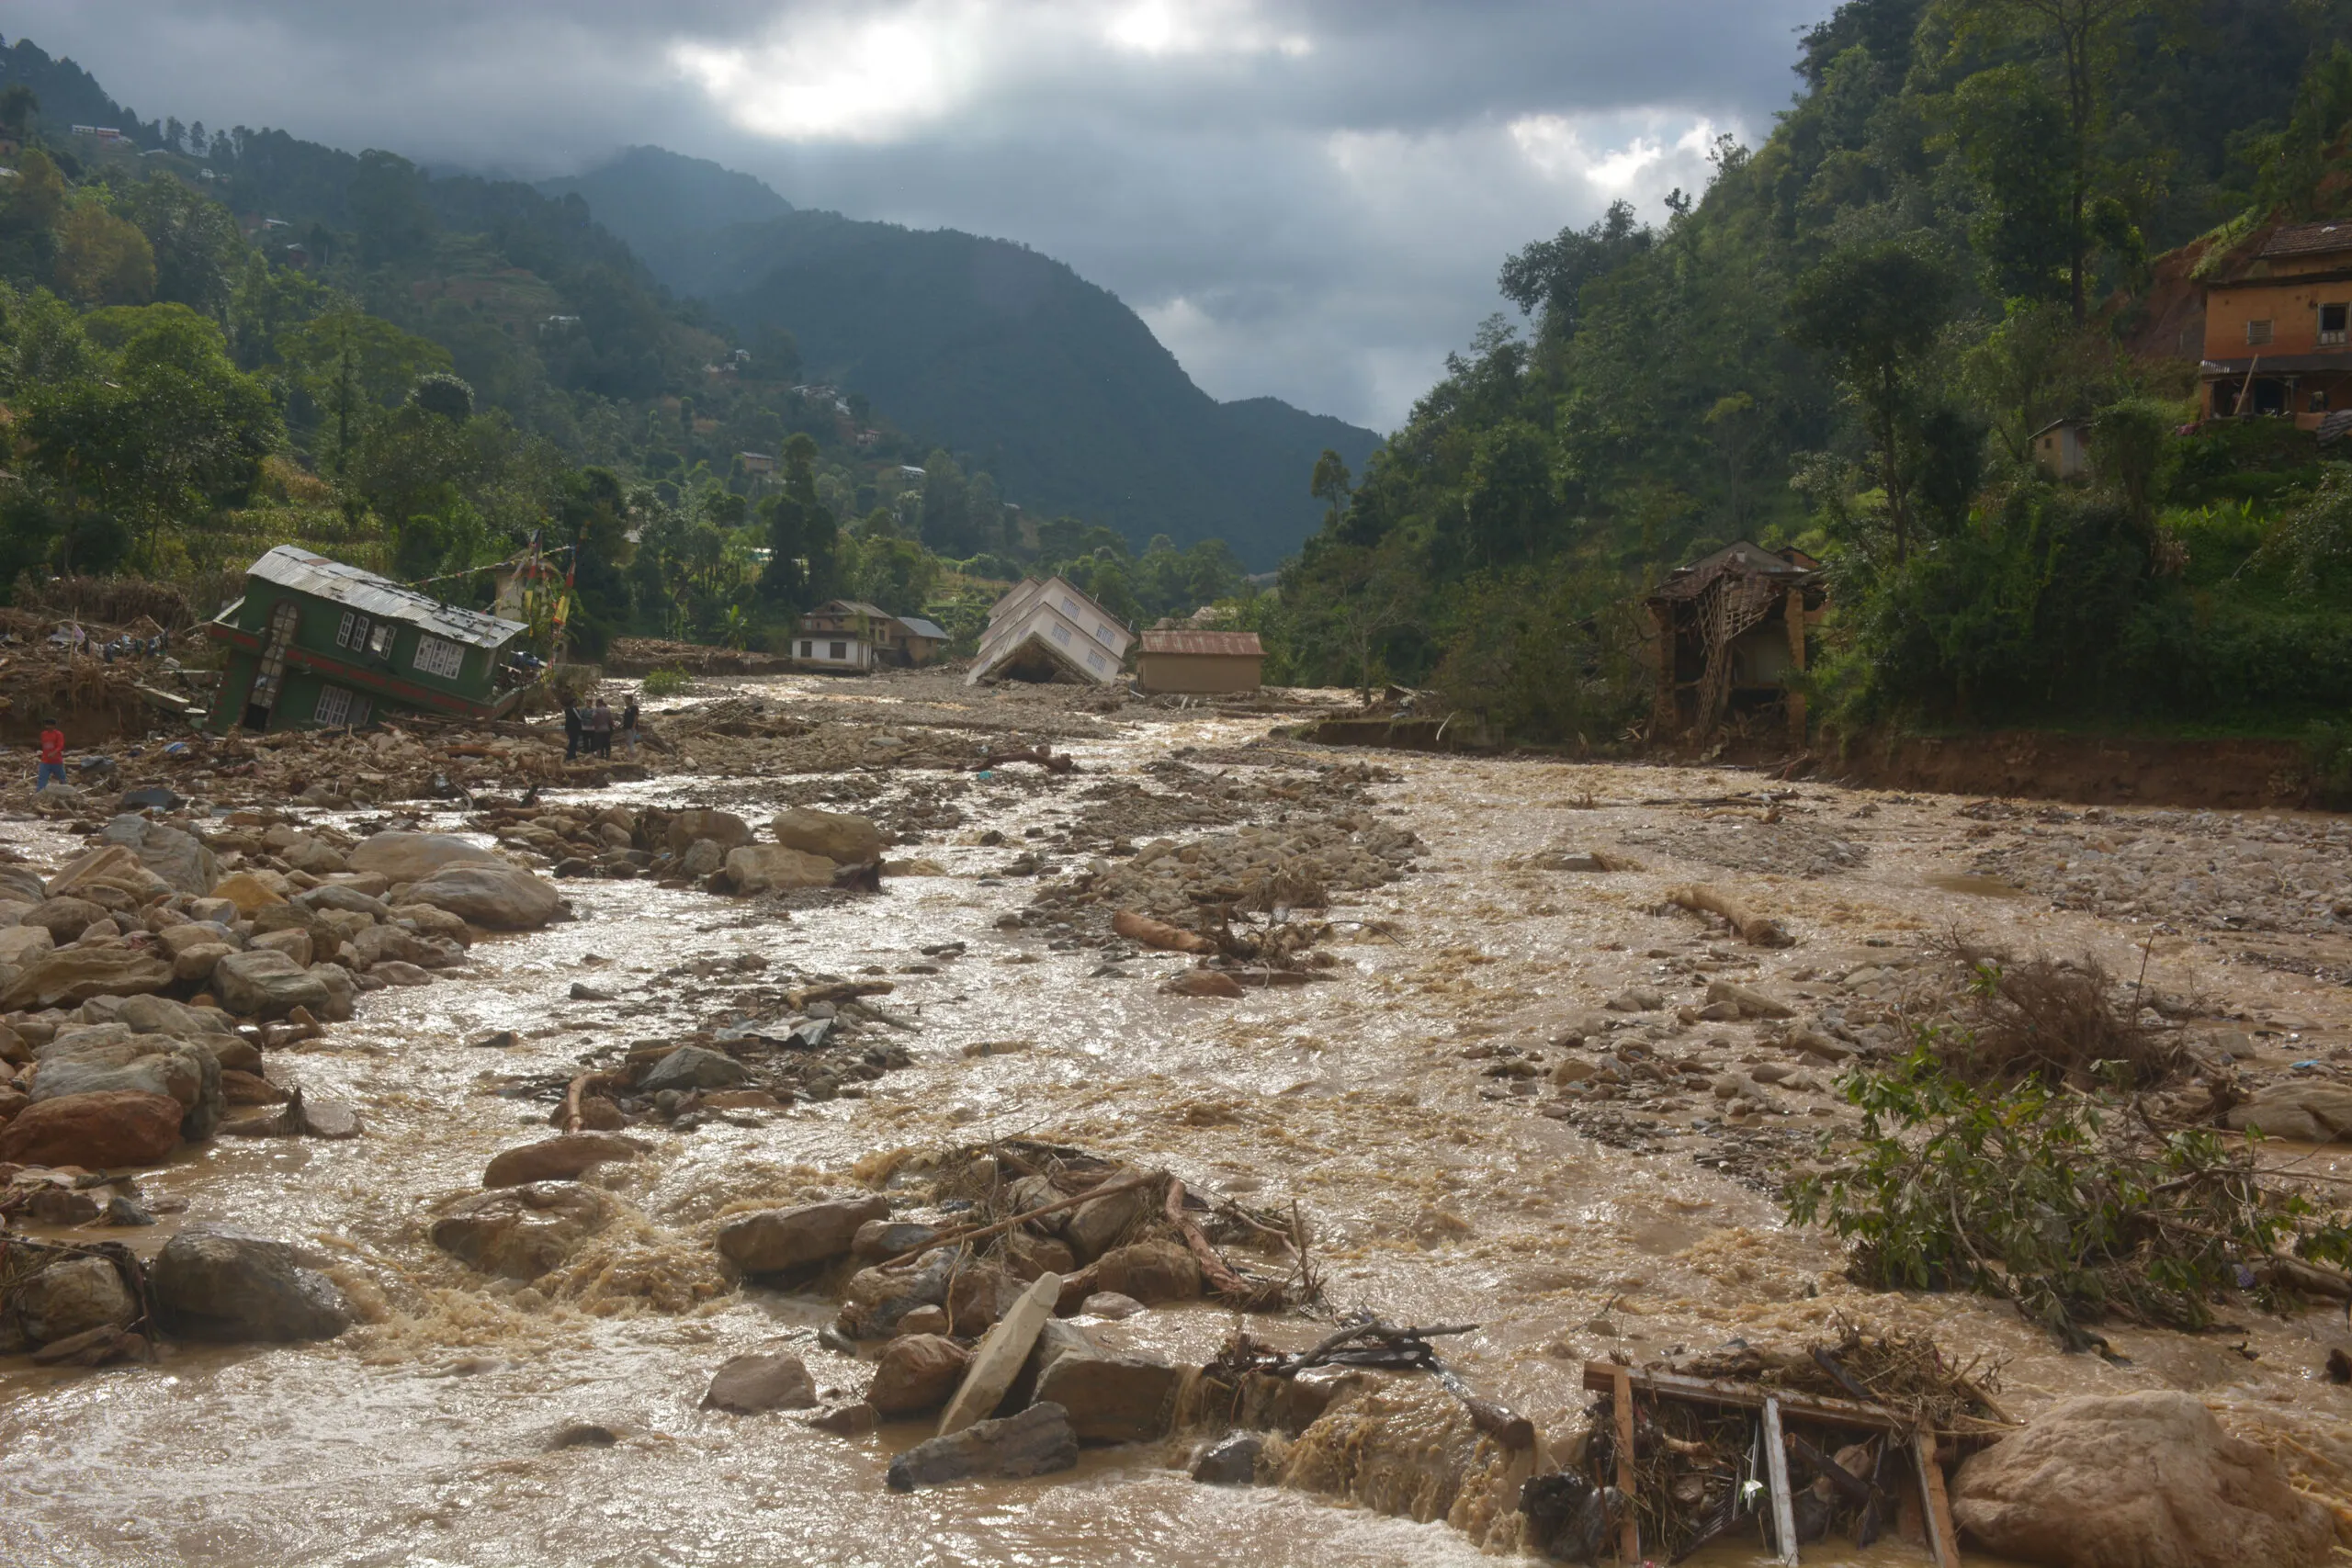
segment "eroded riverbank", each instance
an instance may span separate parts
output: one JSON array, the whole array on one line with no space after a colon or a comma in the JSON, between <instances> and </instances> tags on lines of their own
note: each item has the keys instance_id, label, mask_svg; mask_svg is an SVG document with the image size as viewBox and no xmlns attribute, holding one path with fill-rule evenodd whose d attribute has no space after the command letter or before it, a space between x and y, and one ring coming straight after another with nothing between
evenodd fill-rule
<instances>
[{"instance_id":1,"label":"eroded riverbank","mask_svg":"<svg viewBox=\"0 0 2352 1568\"><path fill-rule=\"evenodd\" d=\"M2338 1074L2352 1044L2343 824L2323 818L1972 810L1971 801L1797 786L1771 809L1739 800L1756 782L1732 773L1349 753L1264 745L1265 716L1072 711L1054 697L787 681L741 683L746 696L841 712L816 738L684 739L647 780L541 798L764 810L821 801L895 821L942 874L884 877L881 892L783 909L638 880L566 879L577 921L476 942L467 965L429 986L369 993L354 1021L272 1058L312 1094L359 1107L363 1138L196 1145L139 1185L187 1208L123 1239L149 1252L183 1223L226 1220L309 1239L330 1254L363 1322L329 1344L166 1351L152 1368L0 1371L0 1524L13 1562L1448 1562L1478 1555L1464 1536L1284 1491L1199 1487L1171 1465L1182 1445L1090 1450L1076 1475L893 1495L881 1483L889 1457L931 1429L910 1421L858 1439L696 1408L715 1365L781 1337L824 1389L859 1390L868 1368L816 1340L833 1303L735 1285L710 1251L723 1209L852 1190L858 1164L888 1150L1022 1136L1077 1145L1309 1218L1331 1308L1484 1325L1448 1352L1462 1374L1564 1442L1584 1424L1583 1360L1819 1333L1836 1311L2007 1358L2006 1399L2021 1416L2068 1393L2185 1388L2288 1459L2313 1489L2341 1495L2352 1475L2352 1395L2318 1377L2340 1320L2238 1314L2226 1336L2108 1329L2123 1363L2066 1354L1996 1302L1859 1291L1824 1237L1786 1230L1765 1187L1848 1111L1763 1021L1680 1018L1724 978L1792 1000L1804 1023L1866 1040L1935 936L1952 928L2133 970L2268 1071ZM910 1063L845 1098L633 1130L654 1152L597 1177L628 1215L539 1286L492 1284L428 1244L425 1227L500 1149L546 1133L549 1106L514 1091L579 1071L583 1055L695 1027L783 970L887 978ZM1419 851L1402 880L1332 893L1329 981L1220 999L1164 993L1183 958L1144 951L1105 959L1107 909L1004 922L1120 839L1191 840L1308 810L1337 784L1371 823L1409 830ZM1078 773L920 773L888 761L950 724L1001 724L1076 755ZM1196 1303L1094 1327L1098 1340L1200 1362L1237 1319ZM1791 927L1794 947L1747 949L1665 897L1694 879L1736 889ZM1616 1087L1576 1038L1638 1042L1702 1071ZM13 821L8 838L40 864L77 847L50 822ZM1252 1331L1293 1348L1320 1336L1317 1322L1252 1320ZM2197 922L2196 875L2230 893L2227 922ZM548 1451L552 1431L596 1422L618 1440ZM1627 870L1553 869L1596 850ZM1845 1561L1917 1561L1897 1542ZM423 824L463 830L458 806Z\"/></svg>"}]
</instances>

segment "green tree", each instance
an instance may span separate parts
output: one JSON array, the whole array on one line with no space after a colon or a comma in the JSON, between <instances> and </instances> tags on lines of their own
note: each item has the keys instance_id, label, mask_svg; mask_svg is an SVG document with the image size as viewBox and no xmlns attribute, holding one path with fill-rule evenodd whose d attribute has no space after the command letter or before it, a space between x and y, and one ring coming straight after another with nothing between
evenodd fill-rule
<instances>
[{"instance_id":1,"label":"green tree","mask_svg":"<svg viewBox=\"0 0 2352 1568\"><path fill-rule=\"evenodd\" d=\"M54 270L59 288L69 296L93 306L141 303L153 296L156 278L155 258L147 239L133 224L114 216L95 201L82 200L71 207L60 225Z\"/></svg>"},{"instance_id":2,"label":"green tree","mask_svg":"<svg viewBox=\"0 0 2352 1568\"><path fill-rule=\"evenodd\" d=\"M1328 533L1337 534L1341 526L1351 493L1352 477L1347 465L1336 450L1325 448L1317 458L1310 478L1309 495L1325 502L1326 508L1322 525Z\"/></svg>"},{"instance_id":3,"label":"green tree","mask_svg":"<svg viewBox=\"0 0 2352 1568\"><path fill-rule=\"evenodd\" d=\"M40 107L39 96L28 84L16 82L0 88L0 130L20 142L27 139Z\"/></svg>"},{"instance_id":4,"label":"green tree","mask_svg":"<svg viewBox=\"0 0 2352 1568\"><path fill-rule=\"evenodd\" d=\"M1897 562L1908 554L1913 521L1911 497L1916 423L1922 405L1916 376L1949 318L1952 289L1949 273L1911 241L1887 241L1835 251L1801 279L1790 300L1790 336L1827 357L1863 412L1884 494Z\"/></svg>"},{"instance_id":5,"label":"green tree","mask_svg":"<svg viewBox=\"0 0 2352 1568\"><path fill-rule=\"evenodd\" d=\"M410 162L386 151L372 150L361 152L345 193L364 265L374 266L412 260L423 253L435 227L424 176Z\"/></svg>"},{"instance_id":6,"label":"green tree","mask_svg":"<svg viewBox=\"0 0 2352 1568\"><path fill-rule=\"evenodd\" d=\"M785 478L778 492L762 502L759 511L766 534L769 559L759 584L762 595L775 604L796 610L805 609L832 595L839 548L838 530L834 518L817 495L814 468L819 450L813 439L805 434L794 434L784 446Z\"/></svg>"},{"instance_id":7,"label":"green tree","mask_svg":"<svg viewBox=\"0 0 2352 1568\"><path fill-rule=\"evenodd\" d=\"M159 173L131 187L118 204L119 215L135 225L150 244L154 268L154 298L181 304L218 320L225 315L233 284L249 252L228 209L194 192L173 176Z\"/></svg>"}]
</instances>

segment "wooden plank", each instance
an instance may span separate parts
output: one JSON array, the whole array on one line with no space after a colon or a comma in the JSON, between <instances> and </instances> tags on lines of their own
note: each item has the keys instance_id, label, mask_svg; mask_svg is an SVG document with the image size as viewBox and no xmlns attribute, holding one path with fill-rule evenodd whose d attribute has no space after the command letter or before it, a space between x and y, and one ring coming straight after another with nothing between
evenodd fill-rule
<instances>
[{"instance_id":1,"label":"wooden plank","mask_svg":"<svg viewBox=\"0 0 2352 1568\"><path fill-rule=\"evenodd\" d=\"M1800 1562L1788 1471L1786 1448L1781 1428L1780 1405L1777 1397L1768 1395L1763 1402L1763 1422L1766 1465L1774 1522L1774 1535L1778 1547L1778 1561L1789 1565Z\"/></svg>"},{"instance_id":2,"label":"wooden plank","mask_svg":"<svg viewBox=\"0 0 2352 1568\"><path fill-rule=\"evenodd\" d=\"M1627 1564L1641 1563L1639 1528L1635 1498L1635 1426L1631 1369L1612 1365L1611 1384L1617 1437L1617 1484L1624 1511L1621 1527L1620 1561Z\"/></svg>"},{"instance_id":3,"label":"wooden plank","mask_svg":"<svg viewBox=\"0 0 2352 1568\"><path fill-rule=\"evenodd\" d=\"M1957 1539L1941 1468L1935 1456L1936 1439L1933 1432L1923 1427L1915 1433L1912 1443L1924 1501L1923 1518L1929 1552L1938 1568L1960 1568L1961 1562Z\"/></svg>"},{"instance_id":4,"label":"wooden plank","mask_svg":"<svg viewBox=\"0 0 2352 1568\"><path fill-rule=\"evenodd\" d=\"M1908 1421L1884 1407L1853 1401L1766 1391L1756 1385L1649 1370L1620 1368L1610 1362L1587 1362L1584 1385L1596 1393L1612 1390L1618 1374L1626 1374L1636 1388L1665 1397L1758 1410L1770 1399L1775 1400L1785 1416L1888 1432L1907 1439L1912 1432Z\"/></svg>"}]
</instances>

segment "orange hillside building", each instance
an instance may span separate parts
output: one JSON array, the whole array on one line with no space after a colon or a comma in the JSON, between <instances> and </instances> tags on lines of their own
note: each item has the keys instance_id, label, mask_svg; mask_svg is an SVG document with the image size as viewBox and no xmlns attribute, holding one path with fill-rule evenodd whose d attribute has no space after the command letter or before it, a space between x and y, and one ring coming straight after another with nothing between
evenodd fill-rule
<instances>
[{"instance_id":1,"label":"orange hillside building","mask_svg":"<svg viewBox=\"0 0 2352 1568\"><path fill-rule=\"evenodd\" d=\"M2206 287L2200 413L2207 420L2244 414L2291 417L2303 428L2315 428L2329 412L2352 408L2352 220L2279 227L2232 276Z\"/></svg>"}]
</instances>

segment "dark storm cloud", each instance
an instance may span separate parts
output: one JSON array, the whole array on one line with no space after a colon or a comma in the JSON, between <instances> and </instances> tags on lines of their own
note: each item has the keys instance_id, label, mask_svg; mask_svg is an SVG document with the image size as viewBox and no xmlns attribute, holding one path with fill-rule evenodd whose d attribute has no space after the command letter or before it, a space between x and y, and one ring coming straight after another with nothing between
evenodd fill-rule
<instances>
[{"instance_id":1,"label":"dark storm cloud","mask_svg":"<svg viewBox=\"0 0 2352 1568\"><path fill-rule=\"evenodd\" d=\"M1480 318L1499 305L1492 281L1504 254L1625 197L1654 217L1667 189L1703 184L1708 139L1727 129L1756 141L1788 97L1796 34L1829 0L1490 0L1438 6L1362 0L865 0L865 4L591 0L321 5L281 0L181 0L170 5L13 0L7 29L77 59L142 115L274 126L346 147L387 146L423 159L534 175L574 169L629 142L652 141L760 174L794 202L907 223L1004 235L1061 258L1136 307L1203 385L1223 398L1267 394L1385 427L1394 423Z\"/></svg>"}]
</instances>

